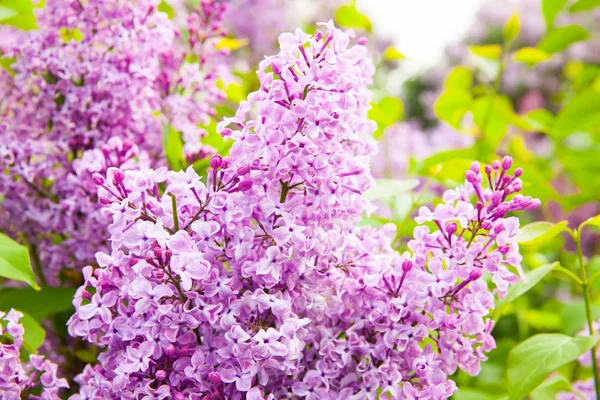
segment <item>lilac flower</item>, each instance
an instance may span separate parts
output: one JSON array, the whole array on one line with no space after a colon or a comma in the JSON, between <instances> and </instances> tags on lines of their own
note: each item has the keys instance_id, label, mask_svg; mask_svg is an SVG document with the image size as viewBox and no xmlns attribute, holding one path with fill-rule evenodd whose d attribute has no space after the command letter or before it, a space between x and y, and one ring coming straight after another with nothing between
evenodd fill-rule
<instances>
[{"instance_id":1,"label":"lilac flower","mask_svg":"<svg viewBox=\"0 0 600 400\"><path fill-rule=\"evenodd\" d=\"M0 343L0 390L3 399L11 400L40 398L45 399L60 399L59 393L61 388L69 388L66 380L57 376L57 365L41 356L30 354L28 363L21 360L21 350L24 340L23 336L25 332L23 327L19 322L23 314L12 309L6 314L0 311L0 336L5 333L13 343ZM41 387L41 398L33 394L37 387ZM7 323L4 331L3 323Z\"/></svg>"}]
</instances>

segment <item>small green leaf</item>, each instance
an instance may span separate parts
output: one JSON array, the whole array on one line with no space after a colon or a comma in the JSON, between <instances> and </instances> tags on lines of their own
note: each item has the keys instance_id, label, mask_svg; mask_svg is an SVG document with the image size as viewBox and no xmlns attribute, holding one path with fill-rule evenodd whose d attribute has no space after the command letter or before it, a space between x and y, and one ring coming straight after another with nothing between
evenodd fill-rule
<instances>
[{"instance_id":1,"label":"small green leaf","mask_svg":"<svg viewBox=\"0 0 600 400\"><path fill-rule=\"evenodd\" d=\"M419 179L413 179L400 180L390 179L378 179L375 186L365 192L365 198L369 200L384 200L393 198L403 193L411 191L419 185Z\"/></svg>"},{"instance_id":2,"label":"small green leaf","mask_svg":"<svg viewBox=\"0 0 600 400\"><path fill-rule=\"evenodd\" d=\"M542 13L544 17L546 24L547 30L550 30L552 27L555 19L557 15L562 9L567 2L567 0L542 0Z\"/></svg>"},{"instance_id":3,"label":"small green leaf","mask_svg":"<svg viewBox=\"0 0 600 400\"><path fill-rule=\"evenodd\" d=\"M524 115L524 118L530 126L531 130L535 130L543 132L549 131L554 122L555 118L553 114L549 111L545 109L537 109L529 112Z\"/></svg>"},{"instance_id":4,"label":"small green leaf","mask_svg":"<svg viewBox=\"0 0 600 400\"><path fill-rule=\"evenodd\" d=\"M363 29L369 32L372 30L372 26L371 22L368 17L358 11L358 9L353 5L343 5L336 10L334 18L336 24L342 27L351 28L356 28Z\"/></svg>"},{"instance_id":5,"label":"small green leaf","mask_svg":"<svg viewBox=\"0 0 600 400\"><path fill-rule=\"evenodd\" d=\"M175 15L175 12L172 6L167 3L167 2L163 0L159 3L158 7L158 11L165 13L168 17L169 19L173 19Z\"/></svg>"},{"instance_id":6,"label":"small green leaf","mask_svg":"<svg viewBox=\"0 0 600 400\"><path fill-rule=\"evenodd\" d=\"M600 0L580 0L578 1L577 1L569 7L569 11L573 13L575 12L588 11L600 6Z\"/></svg>"},{"instance_id":7,"label":"small green leaf","mask_svg":"<svg viewBox=\"0 0 600 400\"><path fill-rule=\"evenodd\" d=\"M5 7L0 5L0 21L10 18L18 14L15 10Z\"/></svg>"},{"instance_id":8,"label":"small green leaf","mask_svg":"<svg viewBox=\"0 0 600 400\"><path fill-rule=\"evenodd\" d=\"M471 71L467 68L462 66L457 66L452 69L446 78L444 84L444 89L462 89L466 90L470 89L472 85L473 79Z\"/></svg>"},{"instance_id":9,"label":"small green leaf","mask_svg":"<svg viewBox=\"0 0 600 400\"><path fill-rule=\"evenodd\" d=\"M1 233L0 234L0 277L3 277L28 283L32 287L37 290L40 289L36 282L34 274L31 267L28 249Z\"/></svg>"},{"instance_id":10,"label":"small green leaf","mask_svg":"<svg viewBox=\"0 0 600 400\"><path fill-rule=\"evenodd\" d=\"M586 336L572 337L556 333L554 334L538 334L527 339L513 348L509 354L508 363L509 395L509 400L520 400L542 383L550 373L565 364L575 360L584 353L592 348L599 338Z\"/></svg>"},{"instance_id":11,"label":"small green leaf","mask_svg":"<svg viewBox=\"0 0 600 400\"><path fill-rule=\"evenodd\" d=\"M6 15L10 12L5 11L5 17L0 19L0 24L13 26L20 29L27 30L36 29L36 19L33 12L34 6L31 0L1 0L1 8L11 10L15 13L10 16Z\"/></svg>"},{"instance_id":12,"label":"small green leaf","mask_svg":"<svg viewBox=\"0 0 600 400\"><path fill-rule=\"evenodd\" d=\"M559 265L558 261L553 263L544 265L533 270L527 273L526 280L522 280L509 288L505 297L496 303L496 310L511 302L523 294L527 292L543 279L555 266Z\"/></svg>"},{"instance_id":13,"label":"small green leaf","mask_svg":"<svg viewBox=\"0 0 600 400\"><path fill-rule=\"evenodd\" d=\"M476 55L487 59L498 60L502 52L502 47L497 44L492 45L487 45L469 46L469 50Z\"/></svg>"},{"instance_id":14,"label":"small green leaf","mask_svg":"<svg viewBox=\"0 0 600 400\"><path fill-rule=\"evenodd\" d=\"M596 216L590 218L585 221L580 225L580 229L584 227L585 226L589 226L600 227L600 215L596 215Z\"/></svg>"},{"instance_id":15,"label":"small green leaf","mask_svg":"<svg viewBox=\"0 0 600 400\"><path fill-rule=\"evenodd\" d=\"M536 64L547 60L551 58L551 54L548 53L536 48L532 47L523 47L516 51L513 57L515 61L522 62L531 66Z\"/></svg>"},{"instance_id":16,"label":"small green leaf","mask_svg":"<svg viewBox=\"0 0 600 400\"><path fill-rule=\"evenodd\" d=\"M519 244L528 245L535 245L546 242L563 232L567 230L567 221L562 221L556 224L544 221L537 222L534 222L522 227L520 233L517 235L516 240Z\"/></svg>"},{"instance_id":17,"label":"small green leaf","mask_svg":"<svg viewBox=\"0 0 600 400\"><path fill-rule=\"evenodd\" d=\"M576 42L586 40L590 37L589 33L582 27L578 25L567 25L549 31L540 41L537 46L539 49L547 53L554 53L563 51Z\"/></svg>"},{"instance_id":18,"label":"small green leaf","mask_svg":"<svg viewBox=\"0 0 600 400\"><path fill-rule=\"evenodd\" d=\"M530 397L534 400L538 400L555 399L560 392L565 391L570 392L573 390L571 385L568 379L561 375L557 375L547 379L535 390L531 393Z\"/></svg>"},{"instance_id":19,"label":"small green leaf","mask_svg":"<svg viewBox=\"0 0 600 400\"><path fill-rule=\"evenodd\" d=\"M503 31L503 35L506 41L512 41L518 37L520 30L520 21L518 13L514 12L505 25Z\"/></svg>"},{"instance_id":20,"label":"small green leaf","mask_svg":"<svg viewBox=\"0 0 600 400\"><path fill-rule=\"evenodd\" d=\"M395 61L400 60L405 58L405 56L401 53L393 46L388 46L385 50L383 54L383 58L387 61Z\"/></svg>"}]
</instances>

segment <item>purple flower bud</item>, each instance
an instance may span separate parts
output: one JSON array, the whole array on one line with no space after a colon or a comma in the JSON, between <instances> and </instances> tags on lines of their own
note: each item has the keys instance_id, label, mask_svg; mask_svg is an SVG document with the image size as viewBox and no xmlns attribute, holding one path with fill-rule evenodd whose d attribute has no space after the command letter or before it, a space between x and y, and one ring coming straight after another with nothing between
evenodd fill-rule
<instances>
[{"instance_id":1,"label":"purple flower bud","mask_svg":"<svg viewBox=\"0 0 600 400\"><path fill-rule=\"evenodd\" d=\"M457 224L454 222L451 222L447 223L445 228L448 235L453 235L457 230Z\"/></svg>"},{"instance_id":2,"label":"purple flower bud","mask_svg":"<svg viewBox=\"0 0 600 400\"><path fill-rule=\"evenodd\" d=\"M92 176L92 181L97 185L103 185L105 181L101 174L100 174L96 172Z\"/></svg>"},{"instance_id":3,"label":"purple flower bud","mask_svg":"<svg viewBox=\"0 0 600 400\"><path fill-rule=\"evenodd\" d=\"M475 174L479 174L480 172L480 166L478 162L473 162L470 167L470 170L474 172Z\"/></svg>"},{"instance_id":4,"label":"purple flower bud","mask_svg":"<svg viewBox=\"0 0 600 400\"><path fill-rule=\"evenodd\" d=\"M82 297L88 300L91 300L92 298L91 294L90 293L90 292L84 289L81 293Z\"/></svg>"},{"instance_id":5,"label":"purple flower bud","mask_svg":"<svg viewBox=\"0 0 600 400\"><path fill-rule=\"evenodd\" d=\"M411 270L413 266L413 262L412 261L407 259L402 262L402 270L406 273L407 273Z\"/></svg>"},{"instance_id":6,"label":"purple flower bud","mask_svg":"<svg viewBox=\"0 0 600 400\"><path fill-rule=\"evenodd\" d=\"M484 208L484 206L483 202L479 201L476 204L476 208L479 212L480 211Z\"/></svg>"},{"instance_id":7,"label":"purple flower bud","mask_svg":"<svg viewBox=\"0 0 600 400\"><path fill-rule=\"evenodd\" d=\"M125 177L125 175L123 171L119 169L116 169L113 175L114 180L118 183L122 183Z\"/></svg>"},{"instance_id":8,"label":"purple flower bud","mask_svg":"<svg viewBox=\"0 0 600 400\"><path fill-rule=\"evenodd\" d=\"M246 191L252 188L253 182L250 180L245 180L241 182L240 182L238 186L238 190L243 191L241 192Z\"/></svg>"},{"instance_id":9,"label":"purple flower bud","mask_svg":"<svg viewBox=\"0 0 600 400\"><path fill-rule=\"evenodd\" d=\"M496 235L500 233L505 230L504 226L502 224L498 224L494 226L493 231Z\"/></svg>"},{"instance_id":10,"label":"purple flower bud","mask_svg":"<svg viewBox=\"0 0 600 400\"><path fill-rule=\"evenodd\" d=\"M171 259L173 253L170 249L166 249L165 252L165 259L167 264L168 264L170 259Z\"/></svg>"},{"instance_id":11,"label":"purple flower bud","mask_svg":"<svg viewBox=\"0 0 600 400\"><path fill-rule=\"evenodd\" d=\"M521 176L523 172L522 168L519 168L515 169L514 173L514 177L519 177Z\"/></svg>"},{"instance_id":12,"label":"purple flower bud","mask_svg":"<svg viewBox=\"0 0 600 400\"><path fill-rule=\"evenodd\" d=\"M210 161L210 164L211 168L215 169L219 169L222 165L223 163L223 159L220 155L216 154L214 155L213 155Z\"/></svg>"},{"instance_id":13,"label":"purple flower bud","mask_svg":"<svg viewBox=\"0 0 600 400\"><path fill-rule=\"evenodd\" d=\"M223 388L223 384L219 374L216 372L211 372L208 374L208 378L210 382L214 387L217 392L222 392Z\"/></svg>"},{"instance_id":14,"label":"purple flower bud","mask_svg":"<svg viewBox=\"0 0 600 400\"><path fill-rule=\"evenodd\" d=\"M474 267L470 272L468 277L469 281L474 281L480 278L482 274L482 268L476 267Z\"/></svg>"},{"instance_id":15,"label":"purple flower bud","mask_svg":"<svg viewBox=\"0 0 600 400\"><path fill-rule=\"evenodd\" d=\"M466 180L472 184L474 185L478 184L478 177L476 173L471 170L468 170L466 173Z\"/></svg>"},{"instance_id":16,"label":"purple flower bud","mask_svg":"<svg viewBox=\"0 0 600 400\"><path fill-rule=\"evenodd\" d=\"M492 167L494 170L498 170L499 169L501 165L499 161L497 160L496 160L492 163Z\"/></svg>"},{"instance_id":17,"label":"purple flower bud","mask_svg":"<svg viewBox=\"0 0 600 400\"><path fill-rule=\"evenodd\" d=\"M175 355L177 350L173 344L170 344L165 347L164 352L167 357L171 357Z\"/></svg>"},{"instance_id":18,"label":"purple flower bud","mask_svg":"<svg viewBox=\"0 0 600 400\"><path fill-rule=\"evenodd\" d=\"M225 137L227 137L231 135L232 131L232 130L228 128L223 128L225 129L221 130L220 134Z\"/></svg>"},{"instance_id":19,"label":"purple flower bud","mask_svg":"<svg viewBox=\"0 0 600 400\"><path fill-rule=\"evenodd\" d=\"M179 357L185 357L189 352L189 346L185 345L181 347L180 346L178 353Z\"/></svg>"},{"instance_id":20,"label":"purple flower bud","mask_svg":"<svg viewBox=\"0 0 600 400\"><path fill-rule=\"evenodd\" d=\"M236 171L238 175L245 175L250 172L250 167L249 165L245 165L237 169L237 171Z\"/></svg>"},{"instance_id":21,"label":"purple flower bud","mask_svg":"<svg viewBox=\"0 0 600 400\"><path fill-rule=\"evenodd\" d=\"M155 376L156 379L160 381L162 381L166 379L167 374L165 370L159 369L161 370L156 371Z\"/></svg>"},{"instance_id":22,"label":"purple flower bud","mask_svg":"<svg viewBox=\"0 0 600 400\"><path fill-rule=\"evenodd\" d=\"M510 248L509 246L500 246L499 245L498 250L501 254L505 255L509 252Z\"/></svg>"},{"instance_id":23,"label":"purple flower bud","mask_svg":"<svg viewBox=\"0 0 600 400\"><path fill-rule=\"evenodd\" d=\"M508 156L505 156L502 161L502 167L504 170L508 170L511 168L512 164L512 158Z\"/></svg>"},{"instance_id":24,"label":"purple flower bud","mask_svg":"<svg viewBox=\"0 0 600 400\"><path fill-rule=\"evenodd\" d=\"M359 45L363 46L367 44L368 43L368 39L365 37L361 37L357 39L356 44Z\"/></svg>"},{"instance_id":25,"label":"purple flower bud","mask_svg":"<svg viewBox=\"0 0 600 400\"><path fill-rule=\"evenodd\" d=\"M485 165L484 169L485 173L489 175L490 173L491 175L492 169L490 165L489 165Z\"/></svg>"},{"instance_id":26,"label":"purple flower bud","mask_svg":"<svg viewBox=\"0 0 600 400\"><path fill-rule=\"evenodd\" d=\"M496 209L496 217L502 217L510 210L510 206L506 203L500 203Z\"/></svg>"},{"instance_id":27,"label":"purple flower bud","mask_svg":"<svg viewBox=\"0 0 600 400\"><path fill-rule=\"evenodd\" d=\"M99 197L99 200L100 204L107 205L111 203L111 202L108 198L104 197Z\"/></svg>"},{"instance_id":28,"label":"purple flower bud","mask_svg":"<svg viewBox=\"0 0 600 400\"><path fill-rule=\"evenodd\" d=\"M153 253L155 257L160 259L162 256L162 250L159 246L155 247L154 246Z\"/></svg>"},{"instance_id":29,"label":"purple flower bud","mask_svg":"<svg viewBox=\"0 0 600 400\"><path fill-rule=\"evenodd\" d=\"M162 280L164 278L165 274L164 270L160 269L158 269L154 271L154 275L157 279L161 279Z\"/></svg>"},{"instance_id":30,"label":"purple flower bud","mask_svg":"<svg viewBox=\"0 0 600 400\"><path fill-rule=\"evenodd\" d=\"M481 228L488 231L492 228L492 223L490 221L486 220L485 220L481 222Z\"/></svg>"}]
</instances>

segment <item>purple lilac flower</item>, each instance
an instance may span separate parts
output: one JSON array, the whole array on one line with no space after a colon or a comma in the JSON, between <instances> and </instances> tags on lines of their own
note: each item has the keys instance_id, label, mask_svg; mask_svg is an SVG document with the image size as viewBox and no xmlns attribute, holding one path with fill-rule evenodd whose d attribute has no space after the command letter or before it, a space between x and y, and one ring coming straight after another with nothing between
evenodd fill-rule
<instances>
[{"instance_id":1,"label":"purple lilac flower","mask_svg":"<svg viewBox=\"0 0 600 400\"><path fill-rule=\"evenodd\" d=\"M281 53L263 61L258 72L261 88L242 103L236 115L220 124L221 133L235 140L228 158L213 156L205 184L193 170L174 172L165 169L126 171L110 167L105 177L95 174L104 213L113 220L109 228L112 251L97 253L98 268L84 268L85 285L79 288L74 301L76 312L69 322L69 332L103 348L96 366L88 366L76 380L82 387L74 399L136 397L219 399L352 398L376 398L380 387L397 397L447 399L457 388L447 377L459 367L476 374L485 352L493 348L492 321L485 318L495 301L481 274L490 273L500 295L519 277L520 259L514 237L518 231L518 219L505 217L506 212L538 206L537 201L513 193L520 190L519 168L511 178L509 157L485 169L491 186L484 190L478 164L474 164L463 187L446 193L443 204L433 211L421 209L420 219L433 221L440 231L419 227L410 246L415 255L399 255L389 246L396 234L392 225L377 229L355 227L362 215L373 207L361 196L372 184L368 161L376 146L371 136L375 125L365 117L372 97L367 89L374 70L363 45L349 45L353 37L327 24L312 37L300 31L280 35ZM257 114L256 120L245 117L252 108ZM475 194L478 199L474 207L468 199Z\"/></svg>"},{"instance_id":2,"label":"purple lilac flower","mask_svg":"<svg viewBox=\"0 0 600 400\"><path fill-rule=\"evenodd\" d=\"M57 365L42 356L31 354L28 362L22 361L21 354L24 338L24 328L19 322L23 314L11 309L7 314L0 310L0 336L5 335L13 342L9 344L0 342L0 393L2 393L2 399L10 400L31 399L58 400L60 389L69 387L65 379L57 377ZM40 396L33 394L41 388Z\"/></svg>"},{"instance_id":3,"label":"purple lilac flower","mask_svg":"<svg viewBox=\"0 0 600 400\"><path fill-rule=\"evenodd\" d=\"M65 268L75 269L94 261L94 252L108 249L105 230L109 222L101 213L96 194L96 185L91 178L93 173L104 175L110 166L126 170L164 165L162 150L163 125L167 123L183 135L185 156L192 161L202 154L199 138L206 133L198 124L207 124L215 105L224 96L215 84L223 68L222 52L215 50L215 43L222 34L219 26L224 7L221 3L205 0L189 18L189 38L184 46L177 39L179 34L162 13L157 12L157 0L131 1L99 0L80 2L48 1L38 12L38 30L18 33L16 39L2 44L2 53L17 60L11 66L14 76L0 69L0 117L0 162L5 173L0 176L0 193L3 197L0 213L0 228L31 246L33 258L38 259L47 283L55 285L66 278L58 273Z\"/></svg>"}]
</instances>

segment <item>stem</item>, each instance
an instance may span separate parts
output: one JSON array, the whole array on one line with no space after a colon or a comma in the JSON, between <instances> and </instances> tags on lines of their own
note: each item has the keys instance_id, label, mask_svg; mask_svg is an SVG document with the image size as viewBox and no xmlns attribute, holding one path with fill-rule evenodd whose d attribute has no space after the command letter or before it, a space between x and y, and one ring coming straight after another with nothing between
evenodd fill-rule
<instances>
[{"instance_id":1,"label":"stem","mask_svg":"<svg viewBox=\"0 0 600 400\"><path fill-rule=\"evenodd\" d=\"M177 211L176 198L174 194L170 193L170 195L172 199L172 207L174 226L174 232L180 231L179 230L179 222L178 215Z\"/></svg>"},{"instance_id":2,"label":"stem","mask_svg":"<svg viewBox=\"0 0 600 400\"><path fill-rule=\"evenodd\" d=\"M282 186L282 190L280 199L280 203L284 203L285 201L289 190L289 186L287 182L285 182L281 181Z\"/></svg>"},{"instance_id":3,"label":"stem","mask_svg":"<svg viewBox=\"0 0 600 400\"><path fill-rule=\"evenodd\" d=\"M40 280L40 286L44 287L47 286L47 283L41 267L41 264L38 252L37 247L34 243L30 247L30 251L35 271Z\"/></svg>"},{"instance_id":4,"label":"stem","mask_svg":"<svg viewBox=\"0 0 600 400\"><path fill-rule=\"evenodd\" d=\"M587 277L587 273L583 257L580 237L581 231L573 231L572 236L577 246L578 256L581 270L583 293L586 310L586 314L589 332L590 336L595 336L593 324L593 317L589 289L590 283ZM592 365L595 388L596 398L600 400L600 379L598 373L598 362L596 354L598 346L597 344L591 349Z\"/></svg>"}]
</instances>

